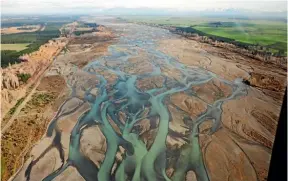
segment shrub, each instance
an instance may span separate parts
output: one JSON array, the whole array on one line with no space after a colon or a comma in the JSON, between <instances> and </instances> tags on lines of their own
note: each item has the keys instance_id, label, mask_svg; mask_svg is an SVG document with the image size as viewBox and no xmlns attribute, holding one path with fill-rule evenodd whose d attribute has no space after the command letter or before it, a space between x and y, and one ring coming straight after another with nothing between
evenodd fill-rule
<instances>
[{"instance_id":1,"label":"shrub","mask_svg":"<svg viewBox=\"0 0 288 181\"><path fill-rule=\"evenodd\" d=\"M24 100L24 98L22 98L18 100L14 107L12 107L9 111L10 116L11 115L15 112L17 108Z\"/></svg>"},{"instance_id":2,"label":"shrub","mask_svg":"<svg viewBox=\"0 0 288 181\"><path fill-rule=\"evenodd\" d=\"M17 75L20 81L24 82L25 84L31 76L28 72L27 74L25 73L21 73Z\"/></svg>"}]
</instances>

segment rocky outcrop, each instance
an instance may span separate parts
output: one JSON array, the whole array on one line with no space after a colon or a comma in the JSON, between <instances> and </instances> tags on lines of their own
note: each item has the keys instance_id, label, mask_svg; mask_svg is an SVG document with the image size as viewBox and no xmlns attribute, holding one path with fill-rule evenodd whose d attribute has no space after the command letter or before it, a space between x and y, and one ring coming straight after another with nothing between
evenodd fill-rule
<instances>
[{"instance_id":1,"label":"rocky outcrop","mask_svg":"<svg viewBox=\"0 0 288 181\"><path fill-rule=\"evenodd\" d=\"M249 85L257 87L274 91L283 91L284 93L285 88L285 84L282 83L286 80L282 80L277 77L270 75L266 75L255 72L252 72L251 75L250 79L247 80Z\"/></svg>"},{"instance_id":2,"label":"rocky outcrop","mask_svg":"<svg viewBox=\"0 0 288 181\"><path fill-rule=\"evenodd\" d=\"M3 78L2 83L2 87L5 89L14 89L18 88L20 84L19 83L18 77L14 74L10 72L5 72L5 74L4 72L2 76Z\"/></svg>"}]
</instances>

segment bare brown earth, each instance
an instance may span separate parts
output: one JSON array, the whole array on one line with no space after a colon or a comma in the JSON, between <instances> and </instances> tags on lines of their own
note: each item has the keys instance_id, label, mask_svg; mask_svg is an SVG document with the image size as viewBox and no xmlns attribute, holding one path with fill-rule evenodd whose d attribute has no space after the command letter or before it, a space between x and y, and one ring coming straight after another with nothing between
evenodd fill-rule
<instances>
[{"instance_id":1,"label":"bare brown earth","mask_svg":"<svg viewBox=\"0 0 288 181\"><path fill-rule=\"evenodd\" d=\"M263 91L267 90L282 93L282 95L274 96L277 100L282 100L283 93L285 89L286 85L286 71L282 69L275 65L266 63L265 62L254 59L220 48L212 46L208 44L202 43L192 40L182 38L180 39L165 40L159 43L159 49L168 54L178 58L182 63L193 66L199 66L212 72L228 80L232 81L239 77L247 80L249 85L259 88Z\"/></svg>"},{"instance_id":2,"label":"bare brown earth","mask_svg":"<svg viewBox=\"0 0 288 181\"><path fill-rule=\"evenodd\" d=\"M29 158L28 155L35 143L41 139L47 128L47 126L63 102L65 100L69 97L70 91L69 87L66 86L70 76L69 74L72 68L75 70L75 65L78 69L76 76L81 73L81 68L91 61L100 56L103 56L107 51L107 47L111 44L113 36L111 32L99 32L100 33L86 35L82 37L73 37L66 46L66 50L63 50L53 63L51 68L47 71L37 87L31 98L24 106L24 107L16 117L10 127L6 129L5 133L2 133L1 152L2 150L2 166L4 166L4 172L1 177L3 181L7 180L14 174L15 174L25 161ZM32 81L37 79L35 73L33 74L32 68L28 69L30 62L37 63L43 60L46 63L52 63L50 59L43 59L42 53L49 51L42 48L48 48L44 45L39 51L26 56L24 57L29 57L29 61L21 64L15 65L3 70L5 80L10 87L4 85L4 89L8 94L8 100L2 98L2 106L7 101L16 98L10 96L11 92L22 93L21 96L17 95L18 97L25 96L25 89L29 90L29 86L33 86ZM20 71L25 73L30 71L33 76L29 79L28 84L20 83L15 74ZM75 122L81 113L88 108L86 104L78 112L78 116L72 115ZM59 127L63 131L67 130L67 134L71 134L69 128L66 123ZM4 126L11 116L8 114L2 121L2 126ZM7 79L7 74L11 75L15 80ZM38 76L42 74L40 67L38 69ZM79 96L83 96L83 92L79 92ZM106 29L102 27L102 31L107 31ZM69 140L67 140L67 147L68 149ZM38 66L43 65L42 61ZM65 120L70 118L66 117Z\"/></svg>"}]
</instances>

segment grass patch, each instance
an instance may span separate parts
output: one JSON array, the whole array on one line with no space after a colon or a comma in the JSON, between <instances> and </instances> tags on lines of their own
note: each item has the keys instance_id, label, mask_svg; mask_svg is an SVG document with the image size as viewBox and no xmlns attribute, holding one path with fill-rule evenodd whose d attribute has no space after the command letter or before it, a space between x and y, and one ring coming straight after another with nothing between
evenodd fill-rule
<instances>
[{"instance_id":1,"label":"grass patch","mask_svg":"<svg viewBox=\"0 0 288 181\"><path fill-rule=\"evenodd\" d=\"M30 44L28 43L22 43L18 44L1 44L1 50L9 50L20 51L25 49L29 47L26 47Z\"/></svg>"},{"instance_id":2,"label":"grass patch","mask_svg":"<svg viewBox=\"0 0 288 181\"><path fill-rule=\"evenodd\" d=\"M12 107L9 111L9 114L12 115L20 104L24 101L25 98L24 97L20 99L19 99L15 105L16 106Z\"/></svg>"}]
</instances>

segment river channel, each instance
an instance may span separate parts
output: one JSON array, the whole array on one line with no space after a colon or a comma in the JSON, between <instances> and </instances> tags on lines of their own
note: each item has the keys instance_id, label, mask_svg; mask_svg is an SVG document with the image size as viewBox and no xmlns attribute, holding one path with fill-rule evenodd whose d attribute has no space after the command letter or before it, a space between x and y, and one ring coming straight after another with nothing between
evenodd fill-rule
<instances>
[{"instance_id":1,"label":"river channel","mask_svg":"<svg viewBox=\"0 0 288 181\"><path fill-rule=\"evenodd\" d=\"M75 167L81 176L88 181L108 181L112 180L119 181L129 180L134 181L180 181L184 180L188 171L193 171L198 181L209 181L209 174L206 168L199 143L199 125L208 120L212 120L213 124L208 134L214 134L221 126L222 104L232 99L236 99L247 94L247 87L243 84L241 78L231 82L220 77L200 67L194 67L181 64L177 59L157 50L157 42L175 36L167 30L151 27L126 23L99 22L115 31L119 38L116 44L111 45L108 49L108 55L95 60L84 67L84 71L97 77L99 83L89 86L82 101L90 104L91 109L80 116L71 133L68 159L64 161L61 142L61 132L57 127L57 121L63 112L60 107L58 112L47 129L46 137L54 137L52 146L56 148L62 156L63 165L45 177L42 181L51 181L62 173L69 167ZM200 98L193 90L193 86L199 86L207 83L213 79L217 80L231 88L232 92L229 96L215 100L212 104L208 104L207 109L194 119L183 113L184 120L189 131L186 136L187 143L178 150L178 157L174 165L174 173L168 177L166 170L168 166L168 148L166 142L171 115L167 106L170 102L169 96L181 92L193 97ZM104 160L99 167L80 151L80 142L83 131L88 128L97 124L106 139L107 147ZM152 122L157 120L157 131L152 145L148 147L140 137L140 131L135 129L135 125L145 118ZM145 90L137 88L137 81L157 76L163 78L162 86ZM148 72L138 71L131 73L134 65L138 70L142 69L128 60L132 58L144 56L148 58L150 68ZM121 145L126 150L121 162L117 164L116 170L112 173L112 168L116 161L115 157ZM116 81L110 82L101 74L99 69L117 77ZM26 177L29 181L29 174L35 162L26 169ZM90 91L94 88L98 89L96 97ZM120 112L125 115L125 120L121 121L119 117ZM72 83L66 82L73 89ZM116 125L120 131L114 130ZM174 72L177 76L171 76ZM166 72L170 70L171 74ZM65 114L71 114L73 111Z\"/></svg>"}]
</instances>

